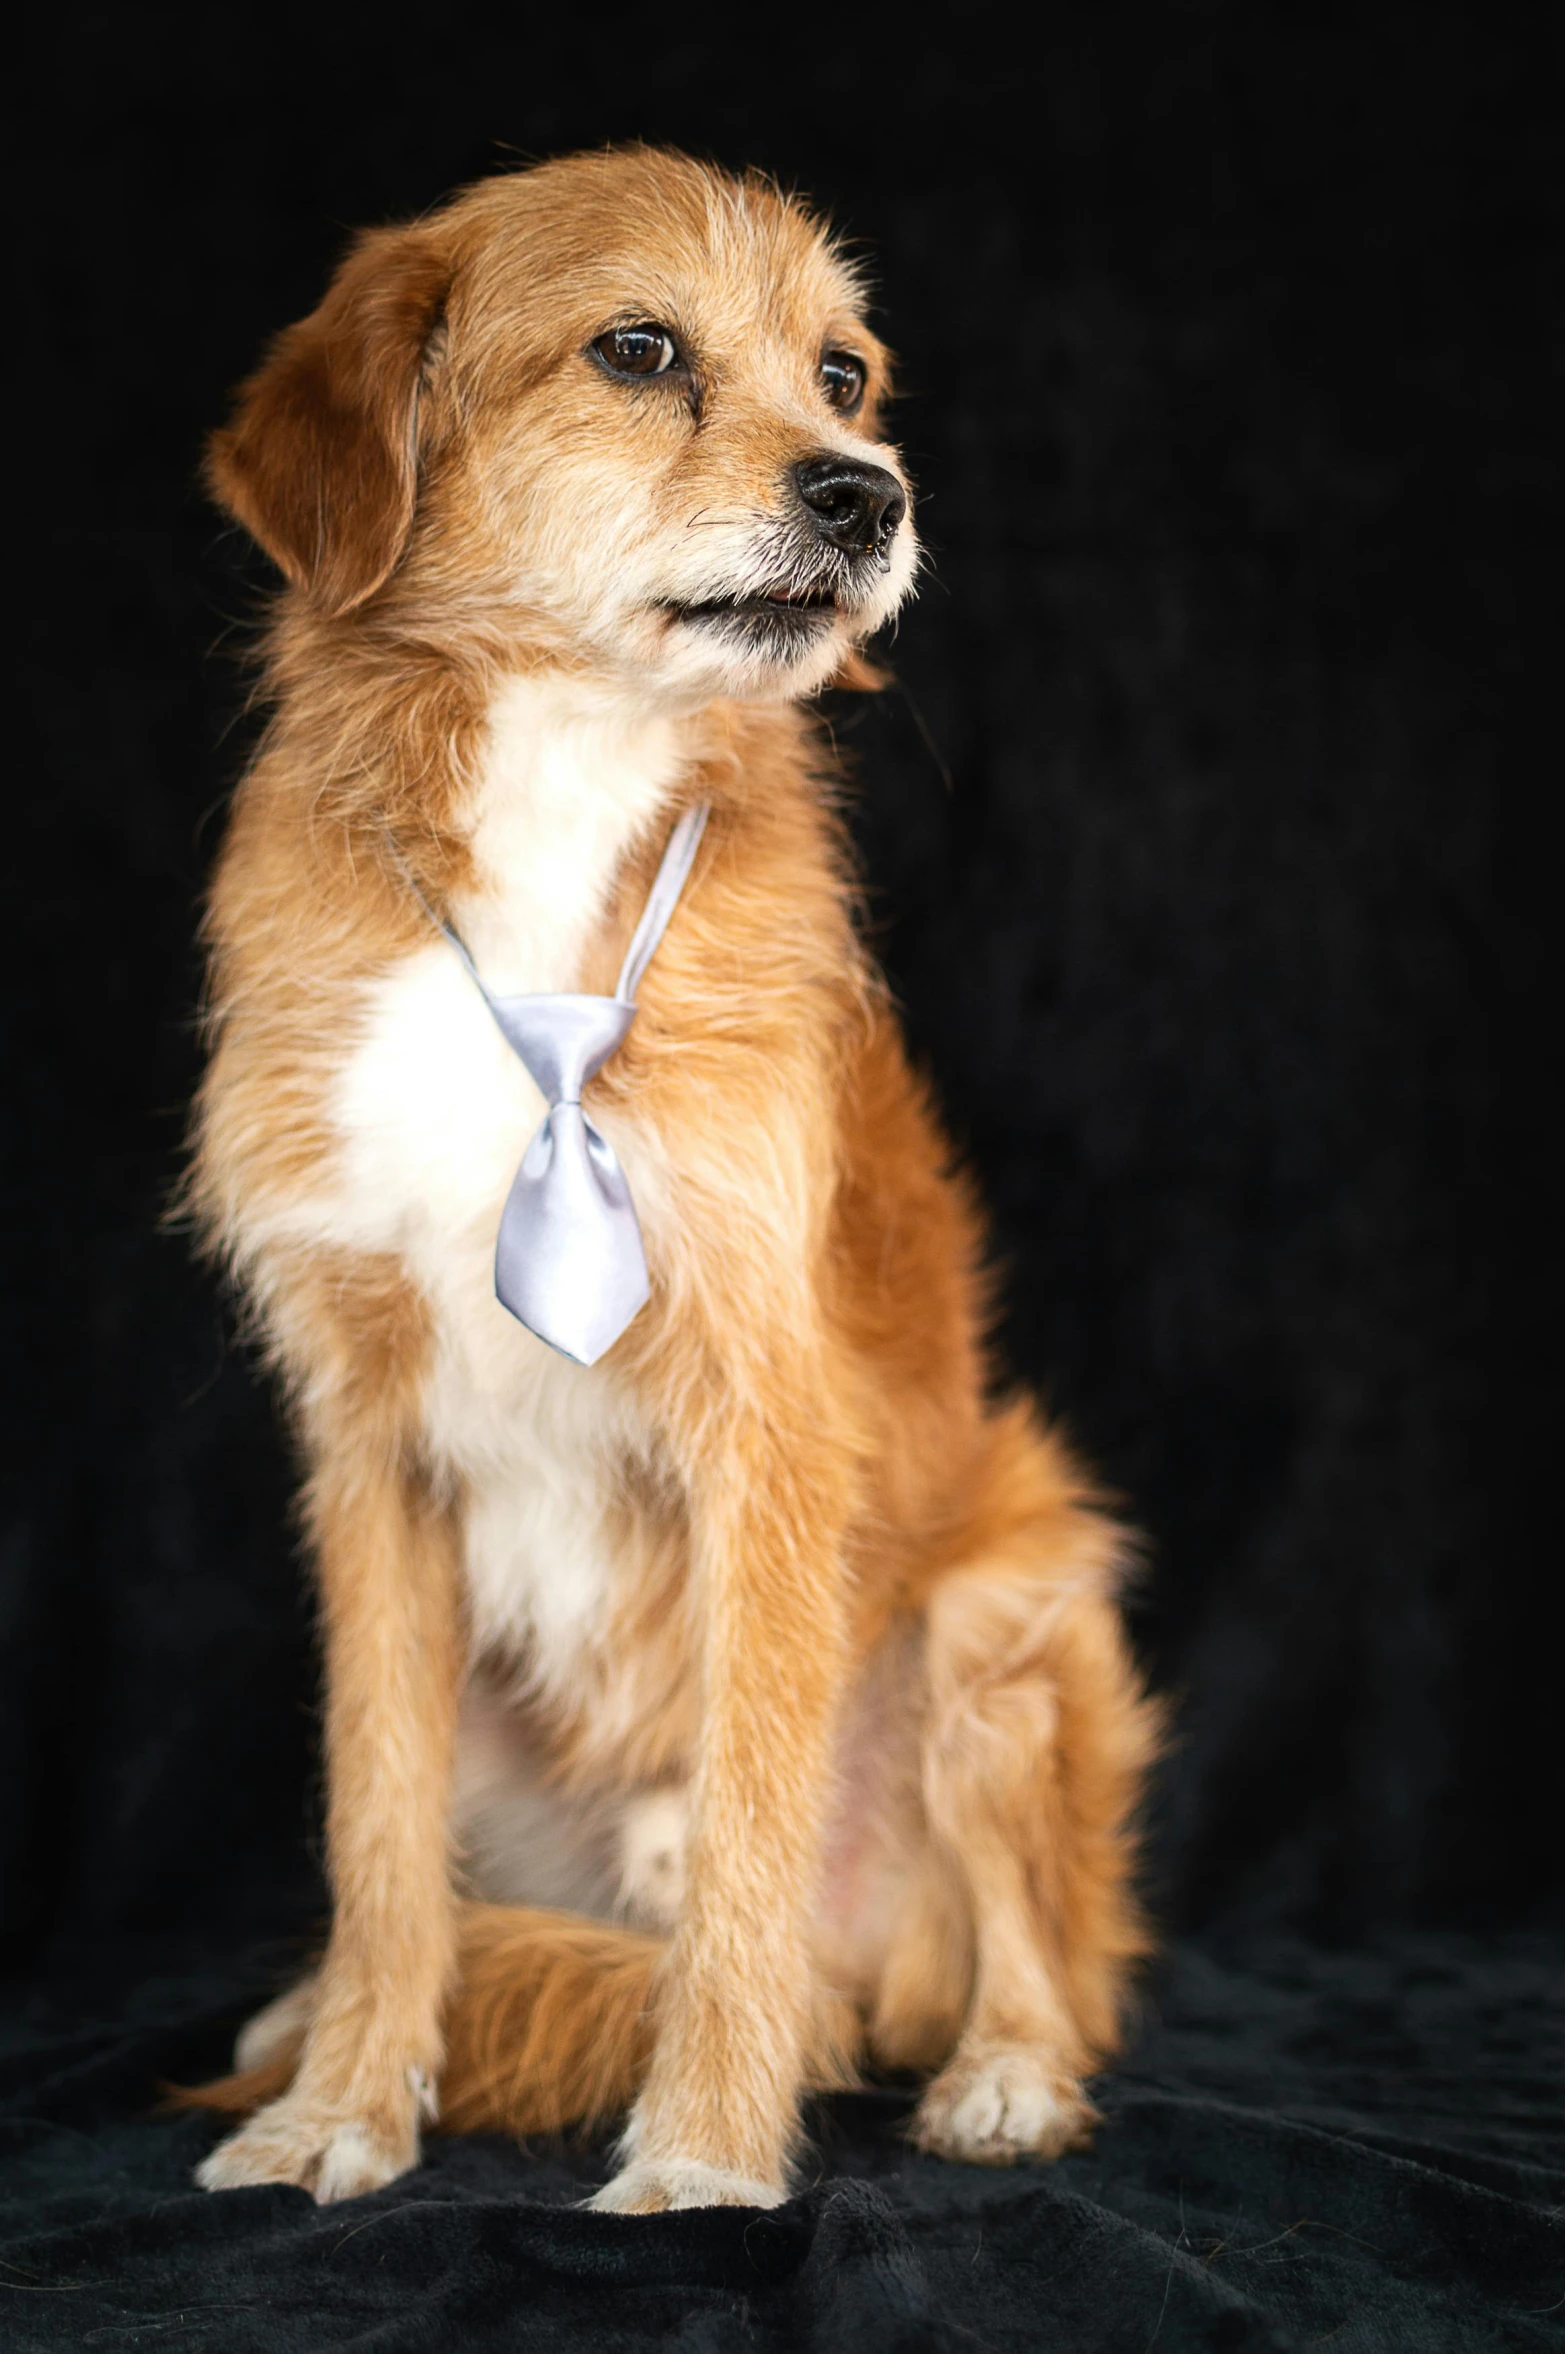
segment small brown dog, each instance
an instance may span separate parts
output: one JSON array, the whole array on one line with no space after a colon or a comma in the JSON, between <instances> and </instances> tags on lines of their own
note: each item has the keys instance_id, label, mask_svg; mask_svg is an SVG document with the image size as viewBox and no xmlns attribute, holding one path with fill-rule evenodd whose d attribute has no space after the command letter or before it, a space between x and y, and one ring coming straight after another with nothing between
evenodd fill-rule
<instances>
[{"instance_id":1,"label":"small brown dog","mask_svg":"<svg viewBox=\"0 0 1565 2354\"><path fill-rule=\"evenodd\" d=\"M1155 1738L1113 1599L1123 1537L1030 1402L987 1400L981 1232L851 921L848 867L803 698L858 669L855 648L905 597L916 563L905 478L878 425L887 372L852 270L804 210L769 185L640 148L576 158L479 185L427 220L360 239L316 312L280 337L211 449L211 484L287 575L269 643L274 722L238 797L211 899L213 1057L199 1105L193 1200L282 1370L308 1466L304 1511L322 1591L333 1930L319 1970L245 2030L235 2076L195 2097L248 2116L200 2169L210 2188L289 2180L330 2201L374 2189L416 2163L421 2121L530 2130L630 2113L607 2209L774 2202L785 2194L800 2093L870 2064L935 2070L916 2115L921 2146L967 2160L1056 2154L1091 2120L1081 2078L1108 2054L1143 1930L1129 1888L1129 1822ZM500 1208L544 1104L428 910L448 916L497 990L607 992L673 819L699 801L712 817L628 1038L587 1094L640 1207L652 1296L595 1367L554 1354L497 1303L491 1273Z\"/></svg>"}]
</instances>

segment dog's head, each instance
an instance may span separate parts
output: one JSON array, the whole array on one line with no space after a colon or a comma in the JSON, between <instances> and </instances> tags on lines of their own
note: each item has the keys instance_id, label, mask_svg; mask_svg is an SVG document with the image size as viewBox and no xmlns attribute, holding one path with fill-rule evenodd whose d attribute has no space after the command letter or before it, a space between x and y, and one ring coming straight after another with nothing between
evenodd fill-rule
<instances>
[{"instance_id":1,"label":"dog's head","mask_svg":"<svg viewBox=\"0 0 1565 2354\"><path fill-rule=\"evenodd\" d=\"M905 475L879 430L888 372L852 270L803 208L760 179L735 180L677 155L642 149L571 158L476 186L426 222L361 238L316 312L281 336L212 446L208 475L218 495L319 611L374 613L440 639L480 631L666 701L805 694L826 681L905 596L917 561Z\"/></svg>"}]
</instances>

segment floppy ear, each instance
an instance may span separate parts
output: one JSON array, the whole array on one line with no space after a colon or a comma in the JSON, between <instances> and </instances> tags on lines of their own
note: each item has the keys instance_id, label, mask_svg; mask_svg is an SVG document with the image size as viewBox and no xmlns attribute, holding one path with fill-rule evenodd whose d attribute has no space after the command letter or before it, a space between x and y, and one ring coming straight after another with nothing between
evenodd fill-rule
<instances>
[{"instance_id":1,"label":"floppy ear","mask_svg":"<svg viewBox=\"0 0 1565 2354\"><path fill-rule=\"evenodd\" d=\"M418 395L423 354L438 321L446 283L445 263L423 230L371 231L357 241L317 310L277 337L261 367L240 389L233 421L210 440L206 471L209 489L296 584L327 612L345 612L367 599L387 578L403 551L414 513Z\"/></svg>"}]
</instances>

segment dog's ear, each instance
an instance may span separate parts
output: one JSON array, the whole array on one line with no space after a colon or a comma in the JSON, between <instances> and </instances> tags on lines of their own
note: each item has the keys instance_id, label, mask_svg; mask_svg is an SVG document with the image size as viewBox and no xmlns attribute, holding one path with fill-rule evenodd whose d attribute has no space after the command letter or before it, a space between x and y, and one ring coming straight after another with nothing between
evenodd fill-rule
<instances>
[{"instance_id":1,"label":"dog's ear","mask_svg":"<svg viewBox=\"0 0 1565 2354\"><path fill-rule=\"evenodd\" d=\"M357 241L317 310L276 338L262 366L240 389L232 422L211 438L205 476L216 499L249 531L291 580L327 612L344 612L363 602L387 579L402 553L414 517L419 391L423 358L438 325L446 288L446 267L428 232L416 228L371 231Z\"/></svg>"}]
</instances>

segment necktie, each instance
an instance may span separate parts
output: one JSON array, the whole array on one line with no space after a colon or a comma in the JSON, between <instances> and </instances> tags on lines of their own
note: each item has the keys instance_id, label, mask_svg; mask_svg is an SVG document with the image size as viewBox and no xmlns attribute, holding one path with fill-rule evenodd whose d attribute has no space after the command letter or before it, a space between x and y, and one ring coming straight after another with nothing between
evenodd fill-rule
<instances>
[{"instance_id":1,"label":"necktie","mask_svg":"<svg viewBox=\"0 0 1565 2354\"><path fill-rule=\"evenodd\" d=\"M582 1108L581 1091L626 1037L636 1015L636 989L678 903L706 822L710 805L698 804L675 823L612 997L562 993L499 997L487 989L463 940L417 894L463 962L508 1044L525 1065L550 1108L521 1162L501 1215L495 1262L497 1299L534 1334L574 1361L590 1367L623 1332L650 1296L645 1251L634 1204L616 1155Z\"/></svg>"}]
</instances>

